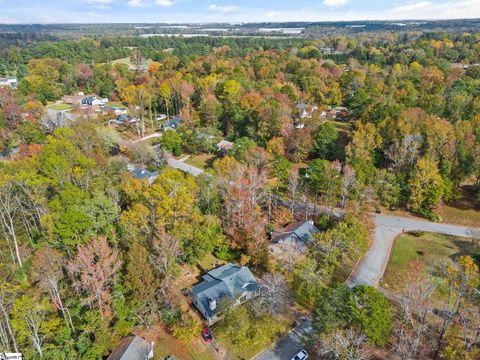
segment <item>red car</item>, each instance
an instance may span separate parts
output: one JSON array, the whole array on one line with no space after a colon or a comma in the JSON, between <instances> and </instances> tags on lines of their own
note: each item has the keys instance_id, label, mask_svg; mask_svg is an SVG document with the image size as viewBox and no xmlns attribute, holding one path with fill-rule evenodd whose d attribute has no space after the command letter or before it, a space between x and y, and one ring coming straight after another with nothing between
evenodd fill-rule
<instances>
[{"instance_id":1,"label":"red car","mask_svg":"<svg viewBox=\"0 0 480 360\"><path fill-rule=\"evenodd\" d=\"M213 336L209 328L208 327L204 327L201 332L201 334L206 343L207 342L212 342L213 338Z\"/></svg>"}]
</instances>

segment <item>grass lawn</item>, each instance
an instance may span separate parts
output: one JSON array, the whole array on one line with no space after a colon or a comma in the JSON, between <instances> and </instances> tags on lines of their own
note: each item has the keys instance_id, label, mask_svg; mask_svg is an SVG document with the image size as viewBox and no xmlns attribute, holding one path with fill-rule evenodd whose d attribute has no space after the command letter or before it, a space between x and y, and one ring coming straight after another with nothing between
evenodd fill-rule
<instances>
[{"instance_id":1,"label":"grass lawn","mask_svg":"<svg viewBox=\"0 0 480 360\"><path fill-rule=\"evenodd\" d=\"M216 358L206 344L202 342L200 335L191 342L183 342L174 338L174 337L164 331L158 338L155 344L153 360L164 360L169 355L174 355L179 360L212 360Z\"/></svg>"},{"instance_id":2,"label":"grass lawn","mask_svg":"<svg viewBox=\"0 0 480 360\"><path fill-rule=\"evenodd\" d=\"M480 227L480 203L475 200L475 196L473 186L469 185L466 185L462 187L459 198L451 201L449 203L441 205L438 210L440 215L445 223L449 223L467 226L471 226Z\"/></svg>"},{"instance_id":3,"label":"grass lawn","mask_svg":"<svg viewBox=\"0 0 480 360\"><path fill-rule=\"evenodd\" d=\"M185 163L196 167L201 169L205 169L211 167L212 162L214 161L215 155L211 154L200 154L198 155L194 155L185 161Z\"/></svg>"},{"instance_id":4,"label":"grass lawn","mask_svg":"<svg viewBox=\"0 0 480 360\"><path fill-rule=\"evenodd\" d=\"M409 234L402 234L396 238L391 255L381 286L392 291L398 291L403 289L409 280L409 273L414 267L418 267L426 273L431 274L429 271L437 265L441 264L443 259L449 258L453 260L462 255L470 255L474 250L474 244L472 244L471 239L461 237L451 236L433 233L425 233L418 237ZM437 276L438 284L440 285L437 289L437 296L441 296L442 288L442 279Z\"/></svg>"},{"instance_id":5,"label":"grass lawn","mask_svg":"<svg viewBox=\"0 0 480 360\"><path fill-rule=\"evenodd\" d=\"M50 109L59 111L70 110L72 109L72 106L68 104L62 103L48 107L50 108Z\"/></svg>"},{"instance_id":6,"label":"grass lawn","mask_svg":"<svg viewBox=\"0 0 480 360\"><path fill-rule=\"evenodd\" d=\"M122 102L118 101L109 101L107 104L107 106L114 107L126 107Z\"/></svg>"},{"instance_id":7,"label":"grass lawn","mask_svg":"<svg viewBox=\"0 0 480 360\"><path fill-rule=\"evenodd\" d=\"M250 359L259 353L266 348L272 346L276 342L278 337L282 336L289 331L292 327L292 323L293 321L291 317L279 316L274 320L278 323L274 325L278 330L277 336L273 336L270 338L268 343L249 344L245 346L240 346L232 343L223 337L220 341L221 345L231 354L234 355L234 359ZM215 328L213 328L213 332L215 335Z\"/></svg>"}]
</instances>

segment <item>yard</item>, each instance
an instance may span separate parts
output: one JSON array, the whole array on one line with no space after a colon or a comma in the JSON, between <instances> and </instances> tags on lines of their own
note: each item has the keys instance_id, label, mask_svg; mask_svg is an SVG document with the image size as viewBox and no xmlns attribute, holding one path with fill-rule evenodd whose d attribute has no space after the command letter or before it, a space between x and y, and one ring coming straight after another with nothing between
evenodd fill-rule
<instances>
[{"instance_id":1,"label":"yard","mask_svg":"<svg viewBox=\"0 0 480 360\"><path fill-rule=\"evenodd\" d=\"M212 164L215 159L215 155L211 154L200 154L198 155L193 155L185 161L186 164L191 165L204 170L211 167Z\"/></svg>"},{"instance_id":2,"label":"yard","mask_svg":"<svg viewBox=\"0 0 480 360\"><path fill-rule=\"evenodd\" d=\"M54 105L53 105L49 107L50 109L60 111L71 110L73 107L71 105L64 103L59 103Z\"/></svg>"},{"instance_id":3,"label":"yard","mask_svg":"<svg viewBox=\"0 0 480 360\"><path fill-rule=\"evenodd\" d=\"M449 203L441 205L439 209L439 213L443 221L443 222L467 226L471 226L480 227L480 204L474 200L474 193L473 186L463 186L459 198L451 201Z\"/></svg>"},{"instance_id":4,"label":"yard","mask_svg":"<svg viewBox=\"0 0 480 360\"><path fill-rule=\"evenodd\" d=\"M192 341L187 343L176 339L168 333L162 330L157 334L159 335L155 343L154 354L153 360L163 360L170 355L174 355L179 360L211 360L215 358L208 345L202 339L200 335Z\"/></svg>"},{"instance_id":5,"label":"yard","mask_svg":"<svg viewBox=\"0 0 480 360\"><path fill-rule=\"evenodd\" d=\"M405 288L408 282L409 274L413 268L419 268L426 273L442 263L442 260L450 259L454 260L460 256L472 254L475 246L469 238L458 237L433 233L419 233L417 237L408 233L397 236L381 286L392 291L399 291ZM441 290L442 278L431 276L440 285L437 291L437 296L441 296Z\"/></svg>"}]
</instances>

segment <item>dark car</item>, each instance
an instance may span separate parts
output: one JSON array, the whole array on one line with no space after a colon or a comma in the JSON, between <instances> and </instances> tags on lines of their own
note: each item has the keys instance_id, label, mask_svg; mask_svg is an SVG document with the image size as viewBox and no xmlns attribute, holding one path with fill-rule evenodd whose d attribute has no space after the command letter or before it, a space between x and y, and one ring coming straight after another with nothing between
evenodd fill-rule
<instances>
[{"instance_id":1,"label":"dark car","mask_svg":"<svg viewBox=\"0 0 480 360\"><path fill-rule=\"evenodd\" d=\"M213 338L213 336L209 328L208 327L204 327L201 332L201 334L203 338L206 342L212 342Z\"/></svg>"}]
</instances>

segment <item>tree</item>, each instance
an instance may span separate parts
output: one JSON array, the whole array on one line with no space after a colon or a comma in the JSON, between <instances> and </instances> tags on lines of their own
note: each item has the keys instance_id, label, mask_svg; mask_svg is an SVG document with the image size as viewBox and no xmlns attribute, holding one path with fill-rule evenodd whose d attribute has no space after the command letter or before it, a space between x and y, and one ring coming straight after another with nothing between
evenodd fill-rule
<instances>
[{"instance_id":1,"label":"tree","mask_svg":"<svg viewBox=\"0 0 480 360\"><path fill-rule=\"evenodd\" d=\"M319 127L314 136L314 148L313 150L316 156L322 159L326 159L330 160L339 159L341 156L339 147L337 143L339 137L339 133L335 125L331 122L326 122Z\"/></svg>"},{"instance_id":2,"label":"tree","mask_svg":"<svg viewBox=\"0 0 480 360\"><path fill-rule=\"evenodd\" d=\"M182 139L180 135L175 130L169 129L164 132L162 137L161 137L159 142L162 147L163 148L168 151L172 152L175 156L177 156L181 155L182 151L181 144L182 146Z\"/></svg>"},{"instance_id":3,"label":"tree","mask_svg":"<svg viewBox=\"0 0 480 360\"><path fill-rule=\"evenodd\" d=\"M24 354L28 357L33 357L35 356L27 345L31 345L40 358L46 355L45 350L47 342L52 342L59 331L61 320L55 316L47 299L39 299L32 296L24 295L15 301L12 311L12 328L16 331L18 340L22 346L22 350L25 349Z\"/></svg>"},{"instance_id":4,"label":"tree","mask_svg":"<svg viewBox=\"0 0 480 360\"><path fill-rule=\"evenodd\" d=\"M278 316L285 313L291 303L291 298L287 283L282 275L267 273L262 277L260 294L256 301L259 303L260 307L266 311L266 313L272 316Z\"/></svg>"},{"instance_id":5,"label":"tree","mask_svg":"<svg viewBox=\"0 0 480 360\"><path fill-rule=\"evenodd\" d=\"M361 334L367 337L370 344L384 345L389 337L392 321L392 316L389 303L382 293L373 287L362 285L349 288L343 284L336 284L322 290L316 300L313 318L313 327L317 336L334 333L340 330L345 330L353 327Z\"/></svg>"},{"instance_id":6,"label":"tree","mask_svg":"<svg viewBox=\"0 0 480 360\"><path fill-rule=\"evenodd\" d=\"M155 304L155 295L159 285L149 261L149 255L147 249L138 242L140 241L136 241L132 244L128 254L128 259L125 278L125 287L129 297L134 307L139 309L139 315L141 316L146 312L148 317L150 316Z\"/></svg>"},{"instance_id":7,"label":"tree","mask_svg":"<svg viewBox=\"0 0 480 360\"><path fill-rule=\"evenodd\" d=\"M33 281L37 282L42 290L49 293L51 299L56 308L60 310L68 326L74 331L74 328L69 309L64 304L64 302L60 293L60 281L64 278L63 269L65 263L65 259L62 254L55 250L45 247L36 251L31 262L30 269Z\"/></svg>"},{"instance_id":8,"label":"tree","mask_svg":"<svg viewBox=\"0 0 480 360\"><path fill-rule=\"evenodd\" d=\"M421 158L415 166L410 179L408 183L410 194L408 202L408 207L412 210L428 217L433 217L434 215L433 211L435 210L443 194L443 180L434 162L426 158Z\"/></svg>"},{"instance_id":9,"label":"tree","mask_svg":"<svg viewBox=\"0 0 480 360\"><path fill-rule=\"evenodd\" d=\"M73 286L79 293L84 293L86 297L85 301L91 308L95 303L104 316L109 314L108 308L110 299L110 291L111 285L115 283L117 272L120 268L121 262L118 257L118 252L110 248L105 237L100 236L92 239L90 243L78 246L75 256L67 265L67 270L71 277Z\"/></svg>"},{"instance_id":10,"label":"tree","mask_svg":"<svg viewBox=\"0 0 480 360\"><path fill-rule=\"evenodd\" d=\"M379 290L369 286L356 286L350 291L349 304L349 309L353 322L359 329L362 333L366 335L370 344L384 345L389 339L392 323L392 315L389 302Z\"/></svg>"}]
</instances>

